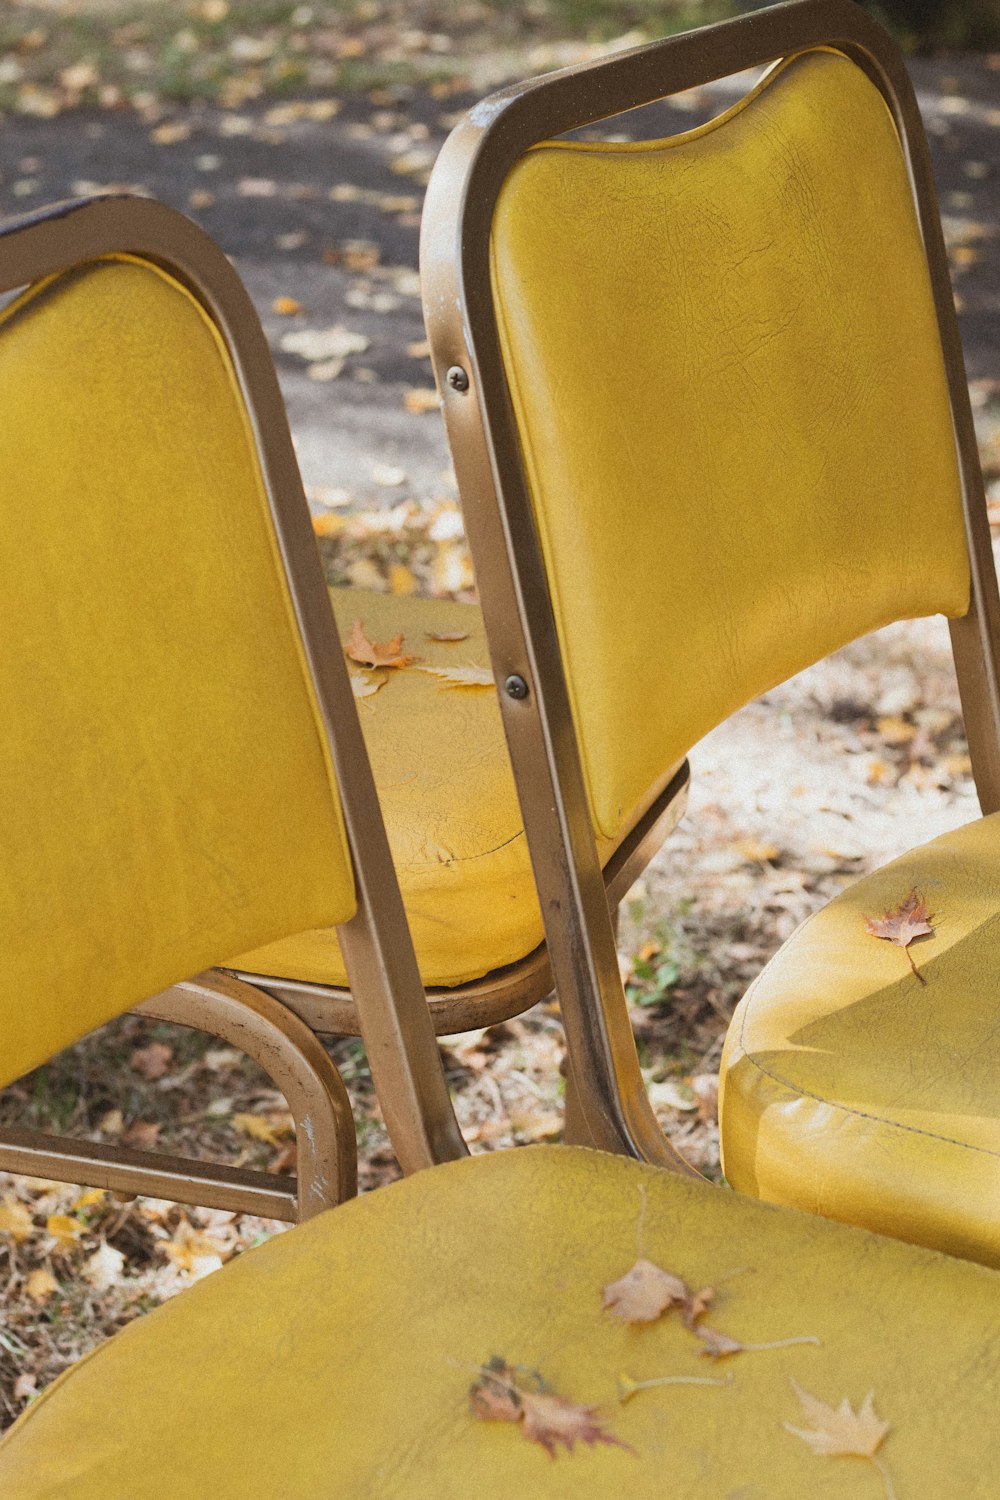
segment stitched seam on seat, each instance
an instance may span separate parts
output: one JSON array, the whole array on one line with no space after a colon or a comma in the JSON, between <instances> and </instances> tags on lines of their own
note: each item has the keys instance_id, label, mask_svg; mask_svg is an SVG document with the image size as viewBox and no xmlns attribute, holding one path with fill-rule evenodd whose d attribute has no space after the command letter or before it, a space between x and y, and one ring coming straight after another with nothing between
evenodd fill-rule
<instances>
[{"instance_id":1,"label":"stitched seam on seat","mask_svg":"<svg viewBox=\"0 0 1000 1500\"><path fill-rule=\"evenodd\" d=\"M909 1125L832 1101L797 1085L766 1068L744 1049L743 1054L747 1061L762 1074L800 1097L808 1098L853 1117L869 1120L903 1132L914 1134L992 1157L1000 1157L1000 1152L942 1135L924 1128Z\"/></svg>"}]
</instances>

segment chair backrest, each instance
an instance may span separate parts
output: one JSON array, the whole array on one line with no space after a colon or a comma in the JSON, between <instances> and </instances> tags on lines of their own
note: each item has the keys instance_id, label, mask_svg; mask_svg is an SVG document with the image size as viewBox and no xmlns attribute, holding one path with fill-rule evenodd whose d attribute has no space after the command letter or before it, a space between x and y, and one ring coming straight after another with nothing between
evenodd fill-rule
<instances>
[{"instance_id":1,"label":"chair backrest","mask_svg":"<svg viewBox=\"0 0 1000 1500\"><path fill-rule=\"evenodd\" d=\"M0 925L0 1083L7 1082L129 1006L236 953L315 926L337 923L376 1075L397 1086L387 1104L406 1166L461 1152L394 876L345 667L266 343L246 294L223 254L190 222L155 203L112 199L69 205L6 228L0 236L0 291L29 284L0 316ZM399 1039L408 1037L424 1072L414 1087Z\"/></svg>"},{"instance_id":2,"label":"chair backrest","mask_svg":"<svg viewBox=\"0 0 1000 1500\"><path fill-rule=\"evenodd\" d=\"M225 346L203 307L175 277L138 257L118 255L47 277L7 307L0 324L0 639L0 783L5 788L0 826L2 1069L8 1079L133 1002L261 940L352 916L354 882L324 736L270 517L252 430Z\"/></svg>"},{"instance_id":3,"label":"chair backrest","mask_svg":"<svg viewBox=\"0 0 1000 1500\"><path fill-rule=\"evenodd\" d=\"M977 705L972 752L984 801L998 800L997 603L974 440L924 139L904 66L888 36L850 0L804 0L509 90L475 108L444 149L429 190L422 247L426 314L491 642L505 671L521 680L504 709L564 1012L571 991L592 1016L569 1019L588 1067L606 1068L637 1122L618 1120L609 1137L650 1140L649 1118L641 1101L592 836L614 837L656 793L692 744L736 707L860 634L901 617L940 611L957 621L963 703ZM551 139L566 131L760 63L774 64L744 100L707 125L668 140L623 146ZM560 973L556 925L566 928Z\"/></svg>"},{"instance_id":4,"label":"chair backrest","mask_svg":"<svg viewBox=\"0 0 1000 1500\"><path fill-rule=\"evenodd\" d=\"M814 50L773 69L752 94L709 125L664 142L604 146L563 142L533 148L515 165L498 199L493 226L493 291L503 352L596 829L608 838L693 744L734 709L855 636L906 615L967 612L969 573L949 399L928 273L900 142L882 94L854 63L839 54Z\"/></svg>"}]
</instances>

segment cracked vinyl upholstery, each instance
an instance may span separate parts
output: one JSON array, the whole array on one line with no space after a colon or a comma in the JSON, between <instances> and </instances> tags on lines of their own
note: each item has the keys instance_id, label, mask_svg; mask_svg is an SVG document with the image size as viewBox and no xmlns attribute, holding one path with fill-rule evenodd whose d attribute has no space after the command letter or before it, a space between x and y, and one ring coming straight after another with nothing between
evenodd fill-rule
<instances>
[{"instance_id":1,"label":"cracked vinyl upholstery","mask_svg":"<svg viewBox=\"0 0 1000 1500\"><path fill-rule=\"evenodd\" d=\"M861 1402L869 1389L890 1430L879 1453L901 1500L996 1500L996 1413L1000 1384L1000 1277L996 1272L599 1153L566 1147L527 1147L440 1166L333 1209L254 1250L132 1324L41 1394L0 1443L0 1490L7 1500L188 1500L243 1500L247 1494L284 1500L603 1500L619 1494L646 1500L878 1500L882 1478L860 1459L818 1457L782 1424L804 1425L790 1378L827 1403ZM468 1412L467 1390L478 1366L495 1354L540 1372L557 1392L598 1409L601 1421L627 1446L582 1446L552 1458L508 1423L479 1423ZM642 1184L647 1192L642 1249L693 1287L716 1287L710 1325L748 1343L812 1334L819 1342L707 1362L677 1315L639 1329L612 1322L601 1312L601 1288L627 1271L635 1256ZM616 1385L623 1373L640 1380L663 1374L732 1376L723 1388L680 1386L644 1391L619 1406Z\"/></svg>"},{"instance_id":2,"label":"cracked vinyl upholstery","mask_svg":"<svg viewBox=\"0 0 1000 1500\"><path fill-rule=\"evenodd\" d=\"M633 145L550 143L529 151L511 171L498 200L492 234L494 296L504 357L549 581L595 828L608 838L663 771L735 708L847 641L894 619L932 613L965 614L969 582L950 410L929 281L899 141L883 98L858 67L839 54L819 50L790 59L735 108L707 126L668 141Z\"/></svg>"},{"instance_id":3,"label":"cracked vinyl upholstery","mask_svg":"<svg viewBox=\"0 0 1000 1500\"><path fill-rule=\"evenodd\" d=\"M725 1174L737 1189L1000 1267L1000 813L933 840L858 882L803 924L756 980L735 1013L722 1059L720 1113ZM925 984L915 978L900 947L869 936L863 919L897 908L914 888L930 907L935 935L917 940L909 949Z\"/></svg>"},{"instance_id":4,"label":"cracked vinyl upholstery","mask_svg":"<svg viewBox=\"0 0 1000 1500\"><path fill-rule=\"evenodd\" d=\"M0 319L0 641L0 789L0 1021L3 1083L20 1075L121 1010L245 946L353 914L354 885L334 784L268 510L253 436L230 359L212 322L192 296L166 273L136 259L116 256L47 280L7 307Z\"/></svg>"},{"instance_id":5,"label":"cracked vinyl upholstery","mask_svg":"<svg viewBox=\"0 0 1000 1500\"><path fill-rule=\"evenodd\" d=\"M423 980L427 985L454 986L526 956L542 942L544 933L495 688L453 688L415 666L384 671L384 684L375 695L358 700L359 713ZM419 656L423 665L490 667L481 612L473 605L339 588L330 591L341 637L346 640L354 620L361 619L370 639L383 642L403 633L405 651ZM335 985L347 983L335 930L310 930L230 960L230 966L258 974ZM429 641L428 632L468 631L468 640L448 643Z\"/></svg>"}]
</instances>

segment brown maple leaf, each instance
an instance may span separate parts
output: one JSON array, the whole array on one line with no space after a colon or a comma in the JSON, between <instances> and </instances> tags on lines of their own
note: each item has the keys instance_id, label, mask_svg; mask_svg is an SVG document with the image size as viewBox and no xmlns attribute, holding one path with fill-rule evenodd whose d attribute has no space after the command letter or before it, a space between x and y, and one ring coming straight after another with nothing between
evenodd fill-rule
<instances>
[{"instance_id":1,"label":"brown maple leaf","mask_svg":"<svg viewBox=\"0 0 1000 1500\"><path fill-rule=\"evenodd\" d=\"M403 635L399 634L386 643L371 642L365 635L363 621L354 620L349 638L345 644L345 650L348 657L362 665L369 667L404 667L420 659L416 656L402 653Z\"/></svg>"},{"instance_id":2,"label":"brown maple leaf","mask_svg":"<svg viewBox=\"0 0 1000 1500\"><path fill-rule=\"evenodd\" d=\"M480 1371L469 1391L470 1412L479 1419L486 1421L521 1422L524 1439L538 1443L553 1459L560 1444L570 1452L578 1441L590 1445L601 1443L628 1448L627 1444L605 1431L594 1407L580 1405L545 1389L541 1376L534 1372L528 1373L509 1365L501 1356L494 1356ZM530 1380L536 1389L525 1389L524 1384Z\"/></svg>"},{"instance_id":3,"label":"brown maple leaf","mask_svg":"<svg viewBox=\"0 0 1000 1500\"><path fill-rule=\"evenodd\" d=\"M896 1500L888 1471L876 1455L889 1430L889 1424L878 1417L874 1409L874 1393L870 1391L856 1412L845 1397L836 1409L807 1392L792 1378L791 1382L811 1427L800 1428L787 1423L782 1424L788 1432L802 1438L817 1456L853 1456L867 1460L877 1469L884 1483L887 1500Z\"/></svg>"},{"instance_id":4,"label":"brown maple leaf","mask_svg":"<svg viewBox=\"0 0 1000 1500\"><path fill-rule=\"evenodd\" d=\"M654 1321L671 1308L687 1306L691 1296L686 1285L680 1278L665 1271L641 1255L630 1270L618 1280L606 1286L603 1292L603 1306L613 1319L628 1323L641 1323Z\"/></svg>"},{"instance_id":5,"label":"brown maple leaf","mask_svg":"<svg viewBox=\"0 0 1000 1500\"><path fill-rule=\"evenodd\" d=\"M882 918L864 917L867 930L874 937L891 942L903 948L914 974L922 984L926 984L926 979L918 970L909 951L909 944L917 937L934 935L930 910L914 888L898 908L887 910Z\"/></svg>"},{"instance_id":6,"label":"brown maple leaf","mask_svg":"<svg viewBox=\"0 0 1000 1500\"><path fill-rule=\"evenodd\" d=\"M597 1408L576 1404L561 1396L544 1392L529 1392L522 1395L523 1419L522 1431L525 1438L539 1443L553 1458L560 1443L570 1452L577 1441L592 1445L600 1443L627 1448L627 1444L605 1431L595 1413Z\"/></svg>"}]
</instances>

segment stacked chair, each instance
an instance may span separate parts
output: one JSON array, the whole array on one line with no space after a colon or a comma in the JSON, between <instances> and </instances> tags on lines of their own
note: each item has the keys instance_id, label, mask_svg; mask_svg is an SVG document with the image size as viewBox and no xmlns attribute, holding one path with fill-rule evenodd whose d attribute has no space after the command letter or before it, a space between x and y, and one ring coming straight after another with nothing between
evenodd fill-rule
<instances>
[{"instance_id":1,"label":"stacked chair","mask_svg":"<svg viewBox=\"0 0 1000 1500\"><path fill-rule=\"evenodd\" d=\"M50 696L12 669L3 764L6 778L43 703L38 745L60 744L66 805L18 784L35 837L18 836L3 878L14 897L9 986L28 1014L11 1072L205 966L334 922L392 1139L412 1176L298 1225L127 1328L41 1394L0 1445L0 1488L6 1500L275 1496L400 1497L724 1496L989 1497L1000 1357L1000 1279L989 1268L700 1182L662 1139L645 1098L621 991L600 850L656 803L697 736L745 697L856 632L901 613L943 608L964 625L965 692L988 667L995 594L975 519L961 530L960 486L976 514L964 411L951 382L960 460L948 429L949 379L934 340L936 306L949 366L957 356L941 298L940 243L929 226L926 165L905 70L883 32L848 0L805 0L493 95L451 137L431 185L423 244L428 323L482 591L484 613L583 1122L595 1147L536 1147L463 1158L297 480L283 440L265 452L274 383L236 287L213 327L233 352L237 321L256 377L271 396L243 430L256 475L240 502L177 490L153 591L157 629L138 630L120 584L151 545L128 526L93 523L67 612L46 564L23 580L24 535L4 547L23 635L63 623ZM170 275L205 305L196 232L152 205L89 205L14 231L8 243L15 274ZM543 142L655 98L781 58L743 107L687 138L634 149ZM880 505L890 535L903 487L936 541L894 568L878 545L842 543L828 507ZM730 422L746 402L756 487L734 517L720 488L733 456L707 435L713 407ZM611 1292L638 1258L668 1274L662 1321L621 1322ZM869 1411L861 1438L800 1435L808 1401ZM847 233L870 196L905 227L898 287L871 226ZM211 529L235 527L241 505L238 588L202 562ZM732 1379L694 1353L709 1292L712 1287ZM96 933L115 949L100 1008L84 1009ZM928 280L899 144L901 130L918 189L936 296ZM34 926L74 907L82 938L42 944ZM836 313L862 252L872 289L850 305L850 341ZM40 499L33 547L51 560L59 514ZM989 800L990 715L969 723ZM698 288L722 317L735 351L710 344ZM750 300L733 262L765 266L765 291ZM241 386L223 383L196 403L214 414ZM883 431L884 382L908 402ZM81 883L76 852L86 838L100 873ZM872 342L881 358L854 381L851 370ZM528 1428L548 1395L546 1442ZM617 605L618 657L606 638Z\"/></svg>"}]
</instances>

